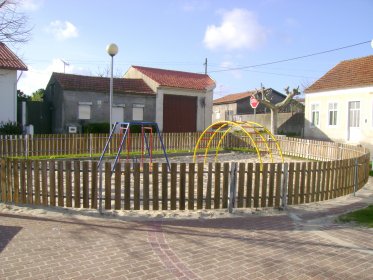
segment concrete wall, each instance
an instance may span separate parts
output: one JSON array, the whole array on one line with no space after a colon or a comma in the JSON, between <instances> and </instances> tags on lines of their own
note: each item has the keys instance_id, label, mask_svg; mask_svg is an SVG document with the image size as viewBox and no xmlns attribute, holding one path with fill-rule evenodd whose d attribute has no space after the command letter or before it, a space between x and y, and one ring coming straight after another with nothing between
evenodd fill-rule
<instances>
[{"instance_id":1,"label":"concrete wall","mask_svg":"<svg viewBox=\"0 0 373 280\"><path fill-rule=\"evenodd\" d=\"M17 70L12 70L0 69L0 94L1 98L0 107L0 122L6 122L10 121L14 122L17 121Z\"/></svg>"},{"instance_id":2,"label":"concrete wall","mask_svg":"<svg viewBox=\"0 0 373 280\"><path fill-rule=\"evenodd\" d=\"M110 119L109 100L109 94L100 92L87 92L65 91L64 93L57 83L56 83L53 91L49 85L47 91L47 96L46 100L52 105L52 133L64 133L68 132L68 126L76 126L80 130L82 125L86 123L109 123ZM118 94L114 92L113 95L113 107L117 106L124 108L124 119L121 121L132 121L133 107L134 104L140 104L144 105L144 111L143 121L155 122L155 96L150 96L130 94ZM88 120L79 120L78 116L79 104L82 102L86 104L91 104L91 118Z\"/></svg>"},{"instance_id":3,"label":"concrete wall","mask_svg":"<svg viewBox=\"0 0 373 280\"><path fill-rule=\"evenodd\" d=\"M213 109L212 120L213 123L219 121L230 120L232 121L233 120L233 116L237 114L237 103L233 103L229 104L225 104L217 105L213 105ZM228 111L232 111L233 113L231 119L227 119L227 115L226 115Z\"/></svg>"},{"instance_id":4,"label":"concrete wall","mask_svg":"<svg viewBox=\"0 0 373 280\"><path fill-rule=\"evenodd\" d=\"M358 88L306 94L305 99L306 108L305 113L305 138L322 139L326 139L343 142L353 143L357 143L369 146L371 150L371 154L373 154L373 87L367 87L363 88ZM353 131L349 130L349 101L360 101L360 127ZM337 124L333 126L328 125L328 107L330 102L335 102L338 104L337 113ZM311 123L311 108L312 104L319 104L320 124L314 128Z\"/></svg>"},{"instance_id":5,"label":"concrete wall","mask_svg":"<svg viewBox=\"0 0 373 280\"><path fill-rule=\"evenodd\" d=\"M303 135L304 119L304 113L279 113L278 118L278 130L277 134L282 134L302 136ZM271 124L271 114L269 113L267 114L256 114L255 116L251 114L249 115L236 115L234 118L241 121L249 121L258 123L270 130Z\"/></svg>"}]
</instances>

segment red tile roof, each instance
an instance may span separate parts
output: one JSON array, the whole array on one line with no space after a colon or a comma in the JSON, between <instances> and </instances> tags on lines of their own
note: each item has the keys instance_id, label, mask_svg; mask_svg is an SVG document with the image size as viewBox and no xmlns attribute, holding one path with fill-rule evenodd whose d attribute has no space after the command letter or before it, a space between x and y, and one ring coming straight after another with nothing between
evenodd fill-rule
<instances>
[{"instance_id":1,"label":"red tile roof","mask_svg":"<svg viewBox=\"0 0 373 280\"><path fill-rule=\"evenodd\" d=\"M205 90L210 87L215 87L215 83L213 79L211 79L208 75L195 73L186 72L170 70L161 69L153 68L138 66L131 66L136 69L156 82L161 86L181 88L190 89L201 90Z\"/></svg>"},{"instance_id":2,"label":"red tile roof","mask_svg":"<svg viewBox=\"0 0 373 280\"><path fill-rule=\"evenodd\" d=\"M343 89L350 88L373 86L373 55L364 57L350 60L343 61L338 64L313 84L305 90L305 93L310 93L323 91Z\"/></svg>"},{"instance_id":3,"label":"red tile roof","mask_svg":"<svg viewBox=\"0 0 373 280\"><path fill-rule=\"evenodd\" d=\"M4 43L0 42L0 69L22 70L27 70L27 66L7 47Z\"/></svg>"},{"instance_id":4,"label":"red tile roof","mask_svg":"<svg viewBox=\"0 0 373 280\"><path fill-rule=\"evenodd\" d=\"M52 76L56 79L63 89L68 90L81 91L104 92L109 92L110 82L110 78L104 77L99 77L87 76L71 74L57 73L53 73ZM129 93L140 94L153 95L155 94L149 86L141 79L136 79L114 78L113 81L113 89L114 93Z\"/></svg>"},{"instance_id":5,"label":"red tile roof","mask_svg":"<svg viewBox=\"0 0 373 280\"><path fill-rule=\"evenodd\" d=\"M248 91L246 92L231 94L225 96L217 99L213 101L213 103L214 105L223 104L235 103L235 102L244 98L251 97L249 96L253 95L254 91Z\"/></svg>"}]
</instances>

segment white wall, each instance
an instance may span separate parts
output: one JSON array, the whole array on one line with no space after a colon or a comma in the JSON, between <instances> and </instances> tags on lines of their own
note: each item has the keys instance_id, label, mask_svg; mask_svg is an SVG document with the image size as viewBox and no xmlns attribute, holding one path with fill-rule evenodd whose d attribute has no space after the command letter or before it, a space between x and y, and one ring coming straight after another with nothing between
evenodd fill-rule
<instances>
[{"instance_id":1,"label":"white wall","mask_svg":"<svg viewBox=\"0 0 373 280\"><path fill-rule=\"evenodd\" d=\"M355 140L353 142L361 144L371 149L371 154L373 154L373 87L365 87L363 88L359 88L313 93L309 93L305 95L305 137L309 138L330 139L335 141L350 142L349 137L348 121L349 119L349 102L354 101L360 101L360 127L354 136ZM328 107L330 102L336 102L338 105L337 126L328 126ZM311 108L312 104L319 104L320 118L320 122L318 127L311 127Z\"/></svg>"},{"instance_id":2,"label":"white wall","mask_svg":"<svg viewBox=\"0 0 373 280\"><path fill-rule=\"evenodd\" d=\"M13 122L17 120L17 70L8 70L0 69L0 96L1 100L0 105L0 122L6 122L11 121Z\"/></svg>"},{"instance_id":3,"label":"white wall","mask_svg":"<svg viewBox=\"0 0 373 280\"><path fill-rule=\"evenodd\" d=\"M237 114L237 103L232 103L228 104L223 104L213 105L212 120L213 123L219 121L224 121L226 112L229 110L233 111L233 113L232 117ZM219 114L221 116L218 118Z\"/></svg>"}]
</instances>

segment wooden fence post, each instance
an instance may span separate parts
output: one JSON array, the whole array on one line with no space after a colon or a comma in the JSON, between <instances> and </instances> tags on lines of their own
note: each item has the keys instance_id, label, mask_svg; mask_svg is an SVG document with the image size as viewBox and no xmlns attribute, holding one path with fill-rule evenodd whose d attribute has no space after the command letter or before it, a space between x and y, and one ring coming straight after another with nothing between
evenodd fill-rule
<instances>
[{"instance_id":1,"label":"wooden fence post","mask_svg":"<svg viewBox=\"0 0 373 280\"><path fill-rule=\"evenodd\" d=\"M229 213L231 213L233 212L233 208L235 208L236 193L237 173L237 162L233 162L231 166L230 177L230 192L228 208Z\"/></svg>"},{"instance_id":2,"label":"wooden fence post","mask_svg":"<svg viewBox=\"0 0 373 280\"><path fill-rule=\"evenodd\" d=\"M281 206L284 210L287 206L287 193L288 177L289 173L288 172L288 163L284 163L283 165L283 169L282 171L283 175L282 179L281 194L282 201Z\"/></svg>"},{"instance_id":3,"label":"wooden fence post","mask_svg":"<svg viewBox=\"0 0 373 280\"><path fill-rule=\"evenodd\" d=\"M354 188L353 193L355 197L356 193L356 192L358 188L358 161L359 160L355 159L354 170Z\"/></svg>"},{"instance_id":4,"label":"wooden fence post","mask_svg":"<svg viewBox=\"0 0 373 280\"><path fill-rule=\"evenodd\" d=\"M99 199L99 212L102 213L102 182L103 178L102 173L102 168L103 164L100 164L99 167L99 195L98 193Z\"/></svg>"}]
</instances>

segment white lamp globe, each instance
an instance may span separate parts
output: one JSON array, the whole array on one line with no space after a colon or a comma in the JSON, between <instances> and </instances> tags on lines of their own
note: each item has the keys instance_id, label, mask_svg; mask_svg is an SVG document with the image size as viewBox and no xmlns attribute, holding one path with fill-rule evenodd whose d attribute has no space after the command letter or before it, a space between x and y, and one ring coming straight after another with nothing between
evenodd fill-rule
<instances>
[{"instance_id":1,"label":"white lamp globe","mask_svg":"<svg viewBox=\"0 0 373 280\"><path fill-rule=\"evenodd\" d=\"M118 46L114 43L110 43L112 44L107 45L106 49L107 53L111 56L115 56L118 52Z\"/></svg>"}]
</instances>

